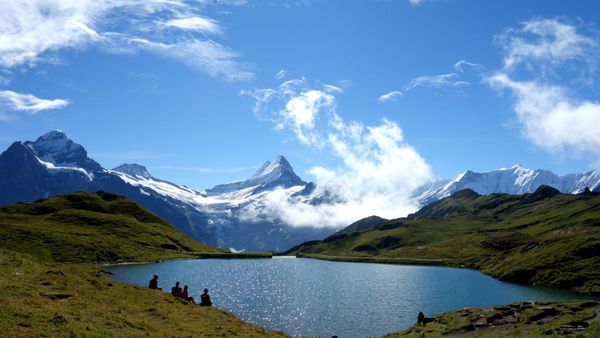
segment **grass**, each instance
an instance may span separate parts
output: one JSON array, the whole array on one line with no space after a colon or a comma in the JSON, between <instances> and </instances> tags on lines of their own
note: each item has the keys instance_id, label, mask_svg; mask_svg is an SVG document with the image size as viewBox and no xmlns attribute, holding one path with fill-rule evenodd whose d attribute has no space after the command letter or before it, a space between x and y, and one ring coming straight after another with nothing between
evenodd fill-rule
<instances>
[{"instance_id":1,"label":"grass","mask_svg":"<svg viewBox=\"0 0 600 338\"><path fill-rule=\"evenodd\" d=\"M600 195L584 194L579 195L561 194L548 187L543 187L531 194L519 195L497 194L481 196L471 191L463 191L427 206L416 213L405 218L395 219L373 227L350 233L338 233L323 240L299 245L286 253L300 253L305 256L324 259L407 264L428 264L469 267L478 269L491 276L507 281L563 288L596 295L600 294L600 210Z\"/></svg>"},{"instance_id":2,"label":"grass","mask_svg":"<svg viewBox=\"0 0 600 338\"><path fill-rule=\"evenodd\" d=\"M481 309L473 308L450 312L434 317L432 322L423 326L415 325L404 331L387 335L386 338L405 337L435 337L448 335L456 337L568 337L594 338L598 336L600 325L600 302L574 301L572 302L520 302L507 305Z\"/></svg>"},{"instance_id":3,"label":"grass","mask_svg":"<svg viewBox=\"0 0 600 338\"><path fill-rule=\"evenodd\" d=\"M13 205L0 207L0 247L32 255L46 261L57 262L71 262L110 263L152 261L180 258L250 258L271 257L271 253L232 253L204 245L188 237L169 223L156 216L138 204L124 197L104 192L94 193L77 192L31 203L20 203Z\"/></svg>"},{"instance_id":4,"label":"grass","mask_svg":"<svg viewBox=\"0 0 600 338\"><path fill-rule=\"evenodd\" d=\"M0 295L0 332L12 337L189 337L285 337L282 333L272 332L244 322L233 315L219 309L196 306L183 300L177 299L166 293L112 281L109 274L100 268L87 264L65 263L61 264L42 262L35 258L12 251L0 250L0 287L3 291Z\"/></svg>"},{"instance_id":5,"label":"grass","mask_svg":"<svg viewBox=\"0 0 600 338\"><path fill-rule=\"evenodd\" d=\"M230 313L214 308L199 307L162 292L112 281L108 272L102 270L101 264L154 261L184 258L270 258L272 253L246 253L234 254L198 243L139 205L123 197L107 193L85 193L81 192L28 203L0 207L0 322L1 335L13 337L218 337L285 337L282 333L273 332L242 321Z\"/></svg>"}]
</instances>

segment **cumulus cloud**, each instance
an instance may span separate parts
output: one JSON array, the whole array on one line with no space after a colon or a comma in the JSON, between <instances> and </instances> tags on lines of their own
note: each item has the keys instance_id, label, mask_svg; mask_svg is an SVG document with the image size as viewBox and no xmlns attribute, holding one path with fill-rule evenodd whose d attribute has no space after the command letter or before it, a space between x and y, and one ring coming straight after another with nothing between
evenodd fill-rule
<instances>
[{"instance_id":1,"label":"cumulus cloud","mask_svg":"<svg viewBox=\"0 0 600 338\"><path fill-rule=\"evenodd\" d=\"M67 0L41 0L39 1L5 1L0 3L0 67L11 68L23 65L31 66L43 60L53 59L58 51L66 49L79 49L97 46L107 49L112 52L127 52L148 51L166 54L177 60L216 77L229 81L247 80L252 74L245 63L239 61L239 55L220 43L206 38L205 33L217 34L222 32L222 28L217 21L206 17L199 13L207 3L191 4L182 0L80 0L75 2ZM175 34L168 31L173 29L190 31L187 35ZM166 46L169 48L147 48L150 46ZM141 45L140 41L148 41Z\"/></svg>"},{"instance_id":2,"label":"cumulus cloud","mask_svg":"<svg viewBox=\"0 0 600 338\"><path fill-rule=\"evenodd\" d=\"M317 166L308 170L315 177L316 189L313 195L323 197L324 203L318 204L301 203L286 190L278 190L268 195L263 206L254 210L256 214L246 215L249 219L259 219L263 217L275 217L291 226L341 227L359 219L374 214L384 217L399 217L416 210L417 206L409 197L414 190L433 179L430 167L414 148L405 142L403 132L399 125L391 120L385 119L375 126L367 126L357 121L345 121L337 111L335 95L309 85L305 78L287 81L277 88L243 92L256 98L255 112L270 115L268 119L281 129L291 130L299 141L308 146L327 150L339 160L340 165L336 168Z\"/></svg>"},{"instance_id":3,"label":"cumulus cloud","mask_svg":"<svg viewBox=\"0 0 600 338\"><path fill-rule=\"evenodd\" d=\"M30 114L34 114L44 110L60 109L65 107L71 103L67 100L61 99L42 99L30 94L19 93L8 90L2 90L0 93L0 108L3 107L8 110L25 112Z\"/></svg>"},{"instance_id":4,"label":"cumulus cloud","mask_svg":"<svg viewBox=\"0 0 600 338\"><path fill-rule=\"evenodd\" d=\"M550 151L559 151L574 150L580 153L590 153L600 156L600 103L588 100L576 100L570 97L566 89L559 86L547 85L534 81L514 81L507 74L499 73L487 78L488 83L497 88L508 88L513 92L516 98L515 110L522 126L524 135L536 145Z\"/></svg>"},{"instance_id":5,"label":"cumulus cloud","mask_svg":"<svg viewBox=\"0 0 600 338\"><path fill-rule=\"evenodd\" d=\"M396 101L403 96L402 92L397 90L395 90L382 95L378 98L378 101L381 102L394 102Z\"/></svg>"},{"instance_id":6,"label":"cumulus cloud","mask_svg":"<svg viewBox=\"0 0 600 338\"><path fill-rule=\"evenodd\" d=\"M492 87L498 89L507 89L513 93L515 100L514 108L524 136L537 146L553 153L583 155L593 155L596 162L600 157L600 103L592 99L580 98L572 93L572 86L551 83L545 75L547 70L552 71L563 83L570 80L567 72L560 72L566 63L575 62L578 67L588 67L597 61L591 57L597 47L597 42L590 37L580 34L575 26L554 19L538 19L524 22L520 30L509 30L500 37L504 52L504 64L501 70L488 76L485 80Z\"/></svg>"}]
</instances>

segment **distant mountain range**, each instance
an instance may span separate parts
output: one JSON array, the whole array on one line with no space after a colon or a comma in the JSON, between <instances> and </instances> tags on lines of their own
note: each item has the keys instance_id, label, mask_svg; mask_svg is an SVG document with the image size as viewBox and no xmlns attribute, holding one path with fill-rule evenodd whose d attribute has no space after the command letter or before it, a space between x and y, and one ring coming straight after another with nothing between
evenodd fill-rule
<instances>
[{"instance_id":1,"label":"distant mountain range","mask_svg":"<svg viewBox=\"0 0 600 338\"><path fill-rule=\"evenodd\" d=\"M333 229L288 227L275 217L267 217L259 212L267 195L275 189L280 189L293 200L304 203L323 199L314 189L314 184L302 181L294 172L288 161L282 156L278 156L271 162L267 162L249 179L216 186L205 191L199 191L153 177L144 166L137 164L124 164L112 169L106 169L88 156L85 149L71 140L62 131L54 130L39 137L36 141L16 142L0 155L0 205L22 201L27 202L77 191L105 191L125 196L141 204L159 216L169 221L189 236L208 245L247 251L283 250L305 240L322 238L331 233Z\"/></svg>"},{"instance_id":2,"label":"distant mountain range","mask_svg":"<svg viewBox=\"0 0 600 338\"><path fill-rule=\"evenodd\" d=\"M123 195L141 204L159 216L169 221L189 236L208 245L241 250L262 251L266 250L281 251L305 241L320 239L332 234L338 229L310 227L294 227L286 224L266 206L275 192L293 204L298 203L316 205L344 199L317 188L314 183L306 182L296 175L290 163L281 155L267 162L250 178L213 187L204 191L197 190L153 177L144 166L137 164L124 164L112 169L104 168L88 156L84 147L72 141L62 131L54 130L41 136L35 141L16 142L0 155L0 205L14 203L20 201L27 202L76 191L105 191ZM533 170L515 166L511 168L484 173L465 172L453 180L441 180L423 187L411 196L417 205L423 206L447 196L458 190L469 188L481 194L488 194L497 192L515 194L532 192L542 185L552 186L564 193L575 193L587 188L600 191L600 171L559 176L545 170Z\"/></svg>"},{"instance_id":3,"label":"distant mountain range","mask_svg":"<svg viewBox=\"0 0 600 338\"><path fill-rule=\"evenodd\" d=\"M448 196L455 192L465 189L470 189L480 194L485 195L495 193L522 194L534 192L538 188L543 185L551 186L563 193L580 193L587 188L593 191L600 191L600 170L590 171L586 173L570 174L559 176L550 171L541 169L527 169L518 164L511 167L488 172L479 173L468 170L460 174L454 180L439 180L423 187L414 193L413 198L420 207Z\"/></svg>"}]
</instances>

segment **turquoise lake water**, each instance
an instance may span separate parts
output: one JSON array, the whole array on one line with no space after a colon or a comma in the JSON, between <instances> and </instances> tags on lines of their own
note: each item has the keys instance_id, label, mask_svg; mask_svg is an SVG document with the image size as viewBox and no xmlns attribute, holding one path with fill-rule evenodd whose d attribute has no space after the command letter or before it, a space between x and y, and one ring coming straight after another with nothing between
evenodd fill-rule
<instances>
[{"instance_id":1,"label":"turquoise lake water","mask_svg":"<svg viewBox=\"0 0 600 338\"><path fill-rule=\"evenodd\" d=\"M159 286L168 291L177 280L190 286L190 295L197 299L205 287L209 289L214 306L233 312L244 320L267 328L283 331L295 337L316 335L330 337L335 334L344 337L378 336L407 328L415 322L418 312L422 311L428 316L467 307L482 307L509 303L513 301L582 299L586 296L551 289L532 287L501 282L473 270L438 267L336 262L290 257L276 257L272 259L213 259L172 261L153 264L115 266L110 268L116 280L146 287L153 273L159 274Z\"/></svg>"}]
</instances>

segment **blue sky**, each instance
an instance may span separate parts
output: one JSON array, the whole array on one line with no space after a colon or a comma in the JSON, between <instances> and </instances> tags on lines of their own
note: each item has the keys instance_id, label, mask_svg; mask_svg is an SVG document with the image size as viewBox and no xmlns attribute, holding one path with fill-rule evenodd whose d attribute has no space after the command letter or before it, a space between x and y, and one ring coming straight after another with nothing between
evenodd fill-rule
<instances>
[{"instance_id":1,"label":"blue sky","mask_svg":"<svg viewBox=\"0 0 600 338\"><path fill-rule=\"evenodd\" d=\"M433 177L451 178L463 170L487 171L520 163L525 167L550 169L560 174L585 171L598 167L600 151L600 114L596 64L600 32L600 3L596 1L324 1L83 1L75 7L59 0L0 4L0 148L5 149L14 141L34 139L50 129L62 129L106 168L133 161L147 166L153 176L200 189L249 176L265 161L283 153L305 180L354 179L344 172L359 173L372 170L406 181L417 174L419 184ZM407 168L399 171L380 171L386 164ZM376 127L388 127L384 133L371 133Z\"/></svg>"}]
</instances>

